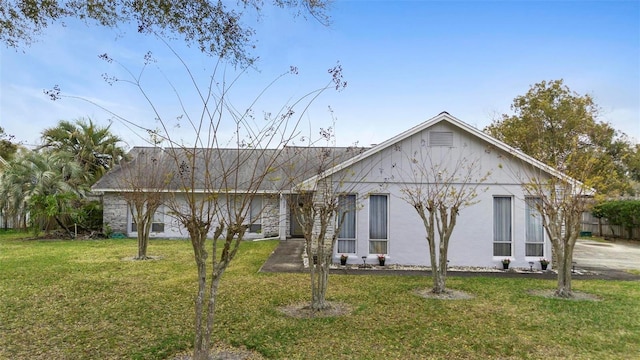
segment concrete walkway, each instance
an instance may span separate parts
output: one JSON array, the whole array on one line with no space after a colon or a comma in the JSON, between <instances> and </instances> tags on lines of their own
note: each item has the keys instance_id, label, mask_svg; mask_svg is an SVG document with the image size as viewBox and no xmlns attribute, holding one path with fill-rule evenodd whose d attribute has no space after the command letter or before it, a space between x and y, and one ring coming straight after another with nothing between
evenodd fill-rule
<instances>
[{"instance_id":1,"label":"concrete walkway","mask_svg":"<svg viewBox=\"0 0 640 360\"><path fill-rule=\"evenodd\" d=\"M305 243L303 239L291 239L287 240L281 240L278 246L263 265L259 271L262 272L283 272L287 273L296 272L303 272L304 270L302 255Z\"/></svg>"},{"instance_id":2,"label":"concrete walkway","mask_svg":"<svg viewBox=\"0 0 640 360\"><path fill-rule=\"evenodd\" d=\"M579 239L574 249L574 260L581 266L586 268L620 270L636 270L640 271L640 241L631 241L619 240L615 242L605 241L599 241L584 239Z\"/></svg>"},{"instance_id":3,"label":"concrete walkway","mask_svg":"<svg viewBox=\"0 0 640 360\"><path fill-rule=\"evenodd\" d=\"M616 243L612 246L607 246L610 243L599 243L606 246L594 245L591 240L580 240L574 251L574 259L577 263L576 269L588 270L589 274L574 274L573 279L595 279L640 281L640 275L635 275L625 271L627 267L619 265L613 260L617 257L612 255L620 252L620 248L624 249L626 244ZM265 262L259 271L269 273L304 273L309 271L303 267L302 253L304 249L304 239L288 239L280 242L278 246ZM332 269L331 274L360 275L384 275L407 276L430 276L430 272L422 270L392 270L376 266L369 269L345 268ZM509 271L475 272L449 271L448 276L469 277L479 277L477 276L519 278L524 277L546 279L556 279L557 275L552 272L515 272ZM635 254L628 259L625 254L618 264L625 264L629 261L640 269L640 244L631 244L635 250L626 252L626 254ZM593 251L593 248L601 248L607 248L607 251Z\"/></svg>"}]
</instances>

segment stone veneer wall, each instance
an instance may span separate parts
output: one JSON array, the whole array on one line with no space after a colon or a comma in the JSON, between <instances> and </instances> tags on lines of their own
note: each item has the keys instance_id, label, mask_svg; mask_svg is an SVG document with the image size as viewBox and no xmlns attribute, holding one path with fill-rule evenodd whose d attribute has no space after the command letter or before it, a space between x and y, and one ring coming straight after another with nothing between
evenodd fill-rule
<instances>
[{"instance_id":1,"label":"stone veneer wall","mask_svg":"<svg viewBox=\"0 0 640 360\"><path fill-rule=\"evenodd\" d=\"M279 195L265 195L263 198L263 204L264 208L262 214L261 225L262 223L262 232L263 236L267 237L274 236L278 236L279 232Z\"/></svg>"},{"instance_id":2,"label":"stone veneer wall","mask_svg":"<svg viewBox=\"0 0 640 360\"><path fill-rule=\"evenodd\" d=\"M109 226L113 232L119 232L127 235L128 229L127 219L128 211L127 204L123 197L115 193L104 193L103 198L103 222L104 226Z\"/></svg>"},{"instance_id":3,"label":"stone veneer wall","mask_svg":"<svg viewBox=\"0 0 640 360\"><path fill-rule=\"evenodd\" d=\"M326 229L324 239L319 239L321 228L321 222L319 218L316 218L313 225L312 232L312 236L313 240L311 244L312 252L316 253L319 246L323 246L325 249L325 253L331 256L333 250L331 247L331 239L336 231L333 225L332 226L333 219L329 219L330 223ZM316 185L316 189L313 195L312 201L317 208L321 208L326 206L326 201L325 196L335 196L330 188L327 187L334 185L330 181L325 179L324 181L318 181Z\"/></svg>"},{"instance_id":4,"label":"stone veneer wall","mask_svg":"<svg viewBox=\"0 0 640 360\"><path fill-rule=\"evenodd\" d=\"M105 226L108 224L113 232L120 232L128 236L128 209L127 204L123 197L115 193L104 193L103 198L103 222ZM263 205L264 207L261 220L262 226L262 236L278 236L279 232L280 207L279 202L279 195L265 195L263 199ZM287 234L289 234L289 216L287 216Z\"/></svg>"}]
</instances>

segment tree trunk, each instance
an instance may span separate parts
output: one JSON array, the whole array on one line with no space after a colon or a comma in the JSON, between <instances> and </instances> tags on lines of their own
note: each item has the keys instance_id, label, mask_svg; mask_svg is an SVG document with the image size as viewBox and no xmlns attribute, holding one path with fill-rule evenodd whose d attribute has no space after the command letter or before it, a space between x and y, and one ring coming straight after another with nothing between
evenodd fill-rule
<instances>
[{"instance_id":1,"label":"tree trunk","mask_svg":"<svg viewBox=\"0 0 640 360\"><path fill-rule=\"evenodd\" d=\"M604 237L603 231L602 228L602 218L598 218L598 235Z\"/></svg>"},{"instance_id":2,"label":"tree trunk","mask_svg":"<svg viewBox=\"0 0 640 360\"><path fill-rule=\"evenodd\" d=\"M75 238L74 233L66 226L64 224L57 216L55 216L53 217L57 224L63 228L68 234L71 239Z\"/></svg>"},{"instance_id":3,"label":"tree trunk","mask_svg":"<svg viewBox=\"0 0 640 360\"><path fill-rule=\"evenodd\" d=\"M148 243L144 238L144 234L142 234L138 233L138 253L136 259L139 260L144 260L148 259L147 255L147 251Z\"/></svg>"},{"instance_id":4,"label":"tree trunk","mask_svg":"<svg viewBox=\"0 0 640 360\"><path fill-rule=\"evenodd\" d=\"M220 280L222 274L214 271L212 275L208 300L207 319L204 341L202 346L203 352L206 348L206 354L209 354L211 350L211 340L213 332L213 328L215 317L215 307L216 301ZM202 358L207 360L207 357Z\"/></svg>"},{"instance_id":5,"label":"tree trunk","mask_svg":"<svg viewBox=\"0 0 640 360\"><path fill-rule=\"evenodd\" d=\"M140 219L137 223L137 230L138 252L135 260L147 260L148 258L147 254L148 242L150 232L151 228L151 222Z\"/></svg>"},{"instance_id":6,"label":"tree trunk","mask_svg":"<svg viewBox=\"0 0 640 360\"><path fill-rule=\"evenodd\" d=\"M318 256L317 264L312 264L311 267L312 296L311 309L315 311L321 311L330 308L329 304L326 300L326 293L328 286L328 272L331 259L330 255L325 255L323 250L320 255L319 253Z\"/></svg>"},{"instance_id":7,"label":"tree trunk","mask_svg":"<svg viewBox=\"0 0 640 360\"><path fill-rule=\"evenodd\" d=\"M432 212L428 212L428 219L426 214L422 213L420 214L423 220L427 233L427 240L429 247L429 252L432 275L433 287L431 292L437 293L441 293L444 285L439 268L436 254L435 237L435 233L434 216Z\"/></svg>"},{"instance_id":8,"label":"tree trunk","mask_svg":"<svg viewBox=\"0 0 640 360\"><path fill-rule=\"evenodd\" d=\"M198 290L195 302L195 336L193 360L207 360L209 355L208 341L206 338L206 332L203 325L204 319L204 307L206 284L206 256L202 253L196 253L196 260L198 272Z\"/></svg>"},{"instance_id":9,"label":"tree trunk","mask_svg":"<svg viewBox=\"0 0 640 360\"><path fill-rule=\"evenodd\" d=\"M207 283L207 271L206 266L208 255L206 248L206 240L208 228L199 227L199 224L191 223L187 223L192 245L194 252L194 256L197 267L198 285L198 289L195 301L195 326L194 347L193 360L208 360L210 349L210 342L207 335L205 319L206 319L205 307Z\"/></svg>"},{"instance_id":10,"label":"tree trunk","mask_svg":"<svg viewBox=\"0 0 640 360\"><path fill-rule=\"evenodd\" d=\"M445 293L446 291L447 262L447 251L448 245L445 240L441 240L439 245L439 257L438 261L439 265L438 271L434 280L434 288L431 292L438 294Z\"/></svg>"},{"instance_id":11,"label":"tree trunk","mask_svg":"<svg viewBox=\"0 0 640 360\"><path fill-rule=\"evenodd\" d=\"M568 298L573 297L571 286L572 274L572 266L573 246L570 244L565 244L564 242L558 247L557 251L558 279L557 288L555 294L557 297Z\"/></svg>"}]
</instances>

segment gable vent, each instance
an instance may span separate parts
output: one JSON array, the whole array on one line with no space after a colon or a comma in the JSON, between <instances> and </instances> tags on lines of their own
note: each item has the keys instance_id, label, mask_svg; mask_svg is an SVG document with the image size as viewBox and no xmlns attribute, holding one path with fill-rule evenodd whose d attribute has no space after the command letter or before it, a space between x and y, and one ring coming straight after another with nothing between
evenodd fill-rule
<instances>
[{"instance_id":1,"label":"gable vent","mask_svg":"<svg viewBox=\"0 0 640 360\"><path fill-rule=\"evenodd\" d=\"M453 147L453 132L435 131L429 131L429 145L432 147Z\"/></svg>"}]
</instances>

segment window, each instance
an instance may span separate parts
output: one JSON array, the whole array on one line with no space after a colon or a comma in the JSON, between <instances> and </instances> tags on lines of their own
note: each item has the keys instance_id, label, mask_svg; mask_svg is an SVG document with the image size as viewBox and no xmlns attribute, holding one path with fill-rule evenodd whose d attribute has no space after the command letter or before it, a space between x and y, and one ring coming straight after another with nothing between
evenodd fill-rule
<instances>
[{"instance_id":1,"label":"window","mask_svg":"<svg viewBox=\"0 0 640 360\"><path fill-rule=\"evenodd\" d=\"M251 201L249 217L249 232L254 233L261 232L261 217L263 209L262 204L262 196L254 196Z\"/></svg>"},{"instance_id":2,"label":"window","mask_svg":"<svg viewBox=\"0 0 640 360\"><path fill-rule=\"evenodd\" d=\"M429 131L429 146L434 147L453 147L453 132L437 131Z\"/></svg>"},{"instance_id":3,"label":"window","mask_svg":"<svg viewBox=\"0 0 640 360\"><path fill-rule=\"evenodd\" d=\"M493 197L493 231L494 235L493 244L493 256L512 256L512 214L511 197Z\"/></svg>"},{"instance_id":4,"label":"window","mask_svg":"<svg viewBox=\"0 0 640 360\"><path fill-rule=\"evenodd\" d=\"M157 209L152 218L151 231L153 233L159 233L164 232L164 214L162 206ZM137 225L134 220L136 212L135 208L133 208L134 214L131 215L131 232L137 232Z\"/></svg>"},{"instance_id":5,"label":"window","mask_svg":"<svg viewBox=\"0 0 640 360\"><path fill-rule=\"evenodd\" d=\"M340 226L340 230L338 236L338 253L356 253L356 228L355 230L356 222L356 195L346 195L339 198L339 202L338 221L341 221Z\"/></svg>"},{"instance_id":6,"label":"window","mask_svg":"<svg viewBox=\"0 0 640 360\"><path fill-rule=\"evenodd\" d=\"M525 224L526 229L525 246L525 256L544 257L544 232L542 222L542 218L537 206L541 203L541 198L529 197L525 199L525 217L526 215Z\"/></svg>"},{"instance_id":7,"label":"window","mask_svg":"<svg viewBox=\"0 0 640 360\"><path fill-rule=\"evenodd\" d=\"M388 253L387 249L388 231L388 197L385 195L371 195L369 199L369 253L376 254L384 254Z\"/></svg>"}]
</instances>

